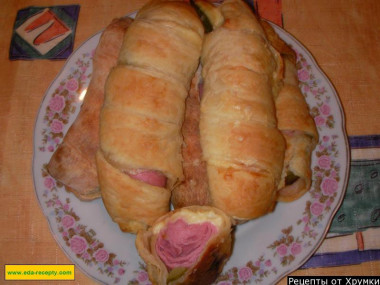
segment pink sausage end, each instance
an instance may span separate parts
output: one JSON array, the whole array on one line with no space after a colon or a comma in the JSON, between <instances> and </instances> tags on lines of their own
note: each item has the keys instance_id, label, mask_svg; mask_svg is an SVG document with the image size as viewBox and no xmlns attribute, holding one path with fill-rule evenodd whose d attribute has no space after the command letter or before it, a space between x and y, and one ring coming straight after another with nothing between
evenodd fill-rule
<instances>
[{"instance_id":1,"label":"pink sausage end","mask_svg":"<svg viewBox=\"0 0 380 285\"><path fill-rule=\"evenodd\" d=\"M167 177L159 171L151 170L139 169L135 169L137 170L131 170L126 173L132 178L146 183L155 186L161 187L165 187L167 182Z\"/></svg>"},{"instance_id":2,"label":"pink sausage end","mask_svg":"<svg viewBox=\"0 0 380 285\"><path fill-rule=\"evenodd\" d=\"M194 224L189 224L181 218L173 222L168 223L167 227L161 230L157 239L155 247L158 255L168 268L171 269L178 267L184 267L188 268L195 264L205 247L207 243L213 235L217 233L217 227L210 222L206 222Z\"/></svg>"}]
</instances>

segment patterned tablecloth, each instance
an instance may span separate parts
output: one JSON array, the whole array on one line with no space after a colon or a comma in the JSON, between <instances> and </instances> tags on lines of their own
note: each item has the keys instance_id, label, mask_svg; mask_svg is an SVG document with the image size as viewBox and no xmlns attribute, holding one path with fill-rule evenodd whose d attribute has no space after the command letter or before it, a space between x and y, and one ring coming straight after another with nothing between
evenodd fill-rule
<instances>
[{"instance_id":1,"label":"patterned tablecloth","mask_svg":"<svg viewBox=\"0 0 380 285\"><path fill-rule=\"evenodd\" d=\"M380 260L380 142L380 135L375 134L362 136L349 136L349 141L351 153L350 174L347 191L343 202L334 218L326 238L317 251L302 268L310 268L356 264L368 261ZM70 5L66 6L30 7L20 10L17 14L8 57L13 60L18 59L66 59L72 52L79 11L79 5ZM281 0L251 0L250 3L260 16L283 27L282 6Z\"/></svg>"},{"instance_id":2,"label":"patterned tablecloth","mask_svg":"<svg viewBox=\"0 0 380 285\"><path fill-rule=\"evenodd\" d=\"M380 260L380 180L380 135L374 135L370 136L349 136L351 155L350 176L344 200L333 220L327 237L316 253L302 268L325 266L332 266L353 264L357 264L368 261Z\"/></svg>"}]
</instances>

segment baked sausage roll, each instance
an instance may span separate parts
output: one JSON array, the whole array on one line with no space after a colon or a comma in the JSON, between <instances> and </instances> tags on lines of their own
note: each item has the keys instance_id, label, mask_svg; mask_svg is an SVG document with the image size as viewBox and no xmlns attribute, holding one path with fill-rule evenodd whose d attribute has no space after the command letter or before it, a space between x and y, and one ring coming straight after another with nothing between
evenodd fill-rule
<instances>
[{"instance_id":1,"label":"baked sausage roll","mask_svg":"<svg viewBox=\"0 0 380 285\"><path fill-rule=\"evenodd\" d=\"M273 210L276 200L277 189L281 177L285 148L285 141L277 126L275 105L274 101L282 79L283 66L281 57L267 40L263 29L258 20L246 4L239 0L227 0L220 7L225 21L221 26L205 36L201 59L204 88L201 103L200 126L200 139L203 153L203 157L207 164L207 171L210 193L211 205L221 209L237 220L244 221L259 217Z\"/></svg>"},{"instance_id":2,"label":"baked sausage roll","mask_svg":"<svg viewBox=\"0 0 380 285\"><path fill-rule=\"evenodd\" d=\"M296 55L293 49L282 40L268 23L263 21L262 23L268 38L272 44L280 53L284 60L285 71L284 76L283 85L275 102L278 123L278 127L281 131L286 141L286 148L284 165L279 186L278 197L278 201L289 202L293 201L299 198L310 189L312 172L311 169L311 155L318 141L318 133L314 121L309 112L309 108L299 87L296 64Z\"/></svg>"},{"instance_id":3,"label":"baked sausage roll","mask_svg":"<svg viewBox=\"0 0 380 285\"><path fill-rule=\"evenodd\" d=\"M231 234L232 228L232 219L219 209L207 206L189 206L175 210L158 219L149 229L139 231L136 240L136 247L141 257L147 265L147 269L150 279L153 284L203 284L205 285L213 283L221 271L225 263L231 254L232 242Z\"/></svg>"},{"instance_id":4,"label":"baked sausage roll","mask_svg":"<svg viewBox=\"0 0 380 285\"><path fill-rule=\"evenodd\" d=\"M66 190L73 192L80 200L92 200L101 196L99 187L95 157L99 144L99 114L104 101L104 86L108 75L110 71L117 63L119 53L123 40L124 35L132 20L131 18L120 18L112 21L103 32L101 36L93 58L93 69L92 78L87 90L80 112L73 124L68 131L62 143L60 144L47 165L48 172L56 179L65 185Z\"/></svg>"},{"instance_id":5,"label":"baked sausage roll","mask_svg":"<svg viewBox=\"0 0 380 285\"><path fill-rule=\"evenodd\" d=\"M191 79L198 67L203 35L203 27L196 13L189 3L181 1L152 1L141 9L125 35L117 66L109 74L105 88L106 97L100 116L100 146L97 156L98 173L101 192L105 206L113 220L119 224L121 230L133 233L150 225L159 217L169 211L171 189L183 179L181 148L182 138L180 131L184 116L185 100L189 90Z\"/></svg>"},{"instance_id":6,"label":"baked sausage roll","mask_svg":"<svg viewBox=\"0 0 380 285\"><path fill-rule=\"evenodd\" d=\"M309 110L304 98L298 86L296 63L288 59L285 59L285 74L284 87L282 88L276 101L276 105L278 121L278 126L285 138L286 142L285 162L279 186L278 201L288 202L293 201L299 198L310 189L312 172L311 169L311 155L318 141L318 135L314 121L309 112Z\"/></svg>"}]
</instances>

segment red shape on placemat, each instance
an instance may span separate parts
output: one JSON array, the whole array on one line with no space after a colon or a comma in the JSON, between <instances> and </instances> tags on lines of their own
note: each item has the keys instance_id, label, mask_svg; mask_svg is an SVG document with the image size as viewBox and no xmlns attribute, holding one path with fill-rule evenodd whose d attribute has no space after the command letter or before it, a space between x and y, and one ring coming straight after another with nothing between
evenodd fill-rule
<instances>
[{"instance_id":1,"label":"red shape on placemat","mask_svg":"<svg viewBox=\"0 0 380 285\"><path fill-rule=\"evenodd\" d=\"M364 243L363 236L361 232L356 232L356 238L359 252L360 251L364 251Z\"/></svg>"},{"instance_id":2,"label":"red shape on placemat","mask_svg":"<svg viewBox=\"0 0 380 285\"><path fill-rule=\"evenodd\" d=\"M35 38L33 42L35 45L39 45L40 44L45 43L61 35L62 35L68 31L70 30L59 21L55 20L54 20L53 24L49 26L49 28L45 30L39 35Z\"/></svg>"},{"instance_id":3,"label":"red shape on placemat","mask_svg":"<svg viewBox=\"0 0 380 285\"><path fill-rule=\"evenodd\" d=\"M64 25L54 13L49 10L43 12L40 16L25 28L25 31L29 32L34 30L41 26L46 24L50 21L53 21L52 24L34 39L33 44L37 45L48 42L49 41L69 31L69 28Z\"/></svg>"},{"instance_id":4,"label":"red shape on placemat","mask_svg":"<svg viewBox=\"0 0 380 285\"><path fill-rule=\"evenodd\" d=\"M280 0L254 0L254 4L256 11L261 18L265 19L274 23L281 27L283 26L282 11L282 1Z\"/></svg>"},{"instance_id":5,"label":"red shape on placemat","mask_svg":"<svg viewBox=\"0 0 380 285\"><path fill-rule=\"evenodd\" d=\"M48 11L43 12L38 18L28 25L25 29L26 32L28 32L32 31L54 19L55 16L54 15L50 10L46 10Z\"/></svg>"}]
</instances>

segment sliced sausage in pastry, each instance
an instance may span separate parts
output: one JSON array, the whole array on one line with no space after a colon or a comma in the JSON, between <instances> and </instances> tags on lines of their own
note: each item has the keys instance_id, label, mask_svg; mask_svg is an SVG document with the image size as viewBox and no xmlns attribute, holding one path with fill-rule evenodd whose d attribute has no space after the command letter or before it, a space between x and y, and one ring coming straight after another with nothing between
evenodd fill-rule
<instances>
[{"instance_id":1,"label":"sliced sausage in pastry","mask_svg":"<svg viewBox=\"0 0 380 285\"><path fill-rule=\"evenodd\" d=\"M102 196L105 206L113 220L118 223L122 230L133 233L150 225L159 217L169 211L171 190L183 179L181 147L182 143L181 128L184 116L185 102L193 75L198 67L203 35L202 24L190 4L182 1L151 1L138 12L134 21L125 35L119 58L118 65L110 72L105 89L106 96L100 117L100 146L97 156L98 175Z\"/></svg>"},{"instance_id":2,"label":"sliced sausage in pastry","mask_svg":"<svg viewBox=\"0 0 380 285\"><path fill-rule=\"evenodd\" d=\"M136 240L136 246L140 255L147 265L148 274L153 284L200 284L204 285L211 284L217 277L231 253L232 243L231 233L232 229L232 219L219 209L207 206L190 206L175 210L158 219L149 229L138 232Z\"/></svg>"}]
</instances>

